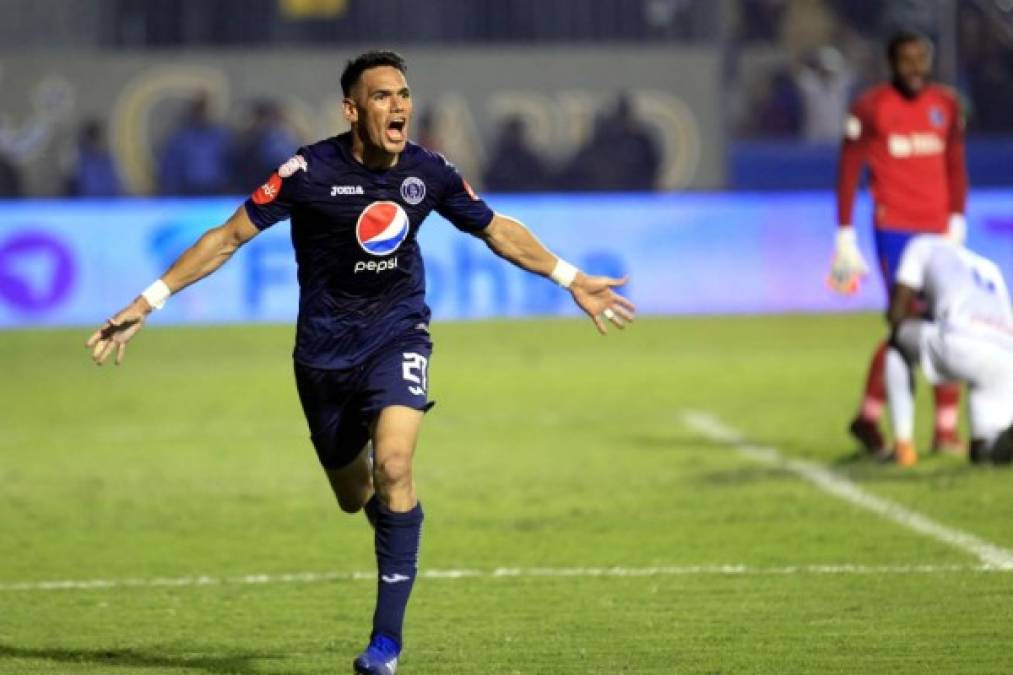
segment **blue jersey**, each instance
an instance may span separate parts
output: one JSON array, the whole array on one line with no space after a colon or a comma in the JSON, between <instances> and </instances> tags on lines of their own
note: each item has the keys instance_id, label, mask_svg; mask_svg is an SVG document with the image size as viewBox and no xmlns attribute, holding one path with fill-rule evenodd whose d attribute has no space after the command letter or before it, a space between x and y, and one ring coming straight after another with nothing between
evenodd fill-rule
<instances>
[{"instance_id":1,"label":"blue jersey","mask_svg":"<svg viewBox=\"0 0 1013 675\"><path fill-rule=\"evenodd\" d=\"M425 302L425 271L417 240L418 228L434 209L462 231L475 234L486 228L493 216L491 209L477 197L453 166L440 155L409 142L394 167L383 170L370 170L352 157L350 132L299 149L297 154L286 163L244 203L253 224L261 230L288 217L291 221L291 235L298 267L300 298L294 359L301 364L326 369L344 369L360 364L384 345L430 320L430 311Z\"/></svg>"}]
</instances>

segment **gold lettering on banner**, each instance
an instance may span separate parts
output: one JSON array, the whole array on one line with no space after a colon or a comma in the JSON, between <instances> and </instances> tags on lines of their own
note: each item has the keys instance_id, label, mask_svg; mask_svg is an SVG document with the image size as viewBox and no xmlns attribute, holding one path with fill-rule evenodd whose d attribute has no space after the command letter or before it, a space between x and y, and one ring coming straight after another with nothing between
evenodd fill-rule
<instances>
[{"instance_id":1,"label":"gold lettering on banner","mask_svg":"<svg viewBox=\"0 0 1013 675\"><path fill-rule=\"evenodd\" d=\"M684 189L692 184L699 169L702 153L701 140L701 130L691 109L682 99L667 92L658 90L634 90L634 106L644 121L658 133L662 146L662 162L659 171L658 187L663 190Z\"/></svg>"},{"instance_id":2,"label":"gold lettering on banner","mask_svg":"<svg viewBox=\"0 0 1013 675\"><path fill-rule=\"evenodd\" d=\"M221 69L196 66L178 66L174 67L160 67L144 71L126 85L113 110L111 129L111 148L121 169L123 178L130 192L137 194L149 194L155 191L154 160L157 145L162 139L154 138L151 126L151 114L158 104L170 100L187 99L200 92L206 92L215 114L229 109L230 95L229 80Z\"/></svg>"},{"instance_id":3,"label":"gold lettering on banner","mask_svg":"<svg viewBox=\"0 0 1013 675\"><path fill-rule=\"evenodd\" d=\"M445 154L468 180L480 187L487 145L493 142L501 121L516 114L526 122L532 144L542 151L549 162L558 164L578 150L592 132L595 116L612 104L617 93L577 89L548 94L537 90L502 90L472 102L458 91L446 91L432 97L433 135L439 142L435 149ZM146 69L129 81L113 106L110 128L110 144L130 193L150 194L156 191L155 154L163 138L157 137L154 116L163 103L188 99L198 92L206 92L216 113L231 112L232 95L229 77L222 68L195 65L181 65ZM702 162L701 131L697 118L684 100L664 90L633 89L629 91L637 116L650 129L660 146L659 188L665 190L682 189L692 185ZM327 137L348 128L340 113L340 95L331 92L314 106L291 94L282 92L277 94L294 131L305 142ZM939 140L918 138L899 145L914 145L913 154L928 154L937 151ZM480 130L476 120L476 111L489 123Z\"/></svg>"}]
</instances>

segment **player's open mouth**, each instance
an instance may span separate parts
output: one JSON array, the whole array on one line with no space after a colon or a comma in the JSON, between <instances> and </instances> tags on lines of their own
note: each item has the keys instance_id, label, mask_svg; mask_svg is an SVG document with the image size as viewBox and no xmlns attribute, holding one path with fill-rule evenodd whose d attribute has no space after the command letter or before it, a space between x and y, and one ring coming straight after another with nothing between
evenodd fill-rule
<instances>
[{"instance_id":1,"label":"player's open mouth","mask_svg":"<svg viewBox=\"0 0 1013 675\"><path fill-rule=\"evenodd\" d=\"M405 138L404 131L406 124L406 120L392 120L388 125L386 131L386 136L389 141L394 142L402 142Z\"/></svg>"}]
</instances>

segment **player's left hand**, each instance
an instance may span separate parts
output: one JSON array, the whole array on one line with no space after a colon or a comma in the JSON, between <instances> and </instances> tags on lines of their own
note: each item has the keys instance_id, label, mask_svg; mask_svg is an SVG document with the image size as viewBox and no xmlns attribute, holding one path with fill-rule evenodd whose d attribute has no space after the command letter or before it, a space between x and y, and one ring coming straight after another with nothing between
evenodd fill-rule
<instances>
[{"instance_id":1,"label":"player's left hand","mask_svg":"<svg viewBox=\"0 0 1013 675\"><path fill-rule=\"evenodd\" d=\"M602 276L589 276L579 272L569 289L577 305L590 316L600 334L607 334L607 320L621 330L634 319L636 307L631 301L615 292L613 288L624 285L629 277L619 279Z\"/></svg>"},{"instance_id":2,"label":"player's left hand","mask_svg":"<svg viewBox=\"0 0 1013 675\"><path fill-rule=\"evenodd\" d=\"M143 298L139 298L109 319L89 337L85 346L92 350L92 360L100 367L115 349L116 352L115 362L118 366L123 361L127 343L141 328L147 315L152 309Z\"/></svg>"}]
</instances>

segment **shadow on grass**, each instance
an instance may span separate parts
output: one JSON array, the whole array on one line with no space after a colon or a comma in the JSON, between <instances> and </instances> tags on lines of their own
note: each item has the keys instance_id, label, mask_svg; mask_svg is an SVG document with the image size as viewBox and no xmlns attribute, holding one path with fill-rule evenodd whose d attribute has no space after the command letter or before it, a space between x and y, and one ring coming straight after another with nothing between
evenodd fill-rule
<instances>
[{"instance_id":1,"label":"shadow on grass","mask_svg":"<svg viewBox=\"0 0 1013 675\"><path fill-rule=\"evenodd\" d=\"M860 483L923 483L927 481L942 485L957 481L968 474L983 471L982 467L970 465L966 460L927 453L921 457L918 465L912 469L903 468L877 460L870 453L857 447L852 451L830 457L813 455L812 448L793 439L784 438L771 442L751 441L757 448L772 447L787 460L796 459L825 466L839 474ZM692 432L680 433L666 434L642 434L623 440L643 449L673 451L690 453L717 449L734 453L734 447L727 443L702 437ZM756 466L710 472L705 479L716 484L741 484L783 479L793 474L785 466Z\"/></svg>"},{"instance_id":2,"label":"shadow on grass","mask_svg":"<svg viewBox=\"0 0 1013 675\"><path fill-rule=\"evenodd\" d=\"M884 462L872 457L867 451L861 450L852 454L836 458L832 463L832 468L857 481L864 482L904 482L915 481L923 483L929 481L941 486L966 476L979 473L990 468L971 464L965 459L937 455L929 453L921 455L916 466L909 468L899 467L890 462Z\"/></svg>"},{"instance_id":3,"label":"shadow on grass","mask_svg":"<svg viewBox=\"0 0 1013 675\"><path fill-rule=\"evenodd\" d=\"M765 483L779 481L792 481L797 480L797 476L785 468L756 465L747 467L706 473L702 475L702 480L712 485L719 486L737 486L760 483Z\"/></svg>"},{"instance_id":4,"label":"shadow on grass","mask_svg":"<svg viewBox=\"0 0 1013 675\"><path fill-rule=\"evenodd\" d=\"M123 668L126 673L148 668L172 668L203 671L207 673L239 675L269 675L269 671L257 669L250 663L254 659L281 658L277 655L265 654L238 654L226 656L212 656L197 654L171 654L168 649L151 648L147 650L123 649L26 648L0 644L0 661L7 659L36 659L83 665L87 664Z\"/></svg>"}]
</instances>

